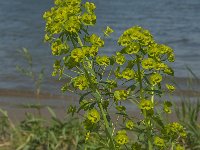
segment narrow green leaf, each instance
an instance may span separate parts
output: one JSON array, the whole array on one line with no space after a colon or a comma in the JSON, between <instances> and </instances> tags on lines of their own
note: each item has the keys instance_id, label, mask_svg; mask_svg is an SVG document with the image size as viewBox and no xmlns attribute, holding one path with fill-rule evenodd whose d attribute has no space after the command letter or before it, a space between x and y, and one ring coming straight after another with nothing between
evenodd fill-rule
<instances>
[{"instance_id":1,"label":"narrow green leaf","mask_svg":"<svg viewBox=\"0 0 200 150\"><path fill-rule=\"evenodd\" d=\"M52 117L56 118L57 117L55 113L52 109L52 107L51 109L48 105L47 108Z\"/></svg>"}]
</instances>

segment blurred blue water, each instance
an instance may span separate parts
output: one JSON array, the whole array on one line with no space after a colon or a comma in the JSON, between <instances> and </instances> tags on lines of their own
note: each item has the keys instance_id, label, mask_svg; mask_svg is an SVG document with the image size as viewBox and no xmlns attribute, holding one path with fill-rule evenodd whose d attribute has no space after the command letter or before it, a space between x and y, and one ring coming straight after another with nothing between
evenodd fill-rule
<instances>
[{"instance_id":1,"label":"blurred blue water","mask_svg":"<svg viewBox=\"0 0 200 150\"><path fill-rule=\"evenodd\" d=\"M166 44L172 47L175 51L176 57L176 62L172 65L175 69L175 76L180 77L187 77L188 72L184 67L185 64L189 65L192 70L200 77L200 10L200 0L167 0L163 1L159 0L151 0L153 1L145 0L102 0L100 1L94 1L97 7L96 11L97 17L97 26L91 30L100 34L101 34L103 29L108 25L115 30L112 37L107 41L106 47L100 52L106 54L113 54L116 50L120 50L115 45L118 38L124 30L134 25L139 25L150 30L158 42ZM43 43L43 38L45 24L42 17L43 12L52 6L52 1L48 0L7 0L5 1L1 0L0 3L0 52L0 88L15 89L32 88L32 83L26 78L25 78L15 71L15 65L23 62L16 51L24 47L28 48L33 56L36 70L40 69L42 65L46 66L47 75L52 71L53 58L51 55L51 51L48 45ZM58 86L45 82L44 88L48 89L57 89Z\"/></svg>"}]
</instances>

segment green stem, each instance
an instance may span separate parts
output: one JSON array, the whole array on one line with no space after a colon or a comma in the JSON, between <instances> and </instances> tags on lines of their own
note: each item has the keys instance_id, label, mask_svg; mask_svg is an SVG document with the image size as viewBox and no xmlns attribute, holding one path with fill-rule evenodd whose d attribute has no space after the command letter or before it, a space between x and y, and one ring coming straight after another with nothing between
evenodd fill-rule
<instances>
[{"instance_id":1,"label":"green stem","mask_svg":"<svg viewBox=\"0 0 200 150\"><path fill-rule=\"evenodd\" d=\"M72 79L73 77L67 74L64 73L62 74Z\"/></svg>"},{"instance_id":2,"label":"green stem","mask_svg":"<svg viewBox=\"0 0 200 150\"><path fill-rule=\"evenodd\" d=\"M152 124L150 119L147 115L146 109L145 111L144 109L145 125L147 130L148 146L148 150L153 150L152 144L151 141ZM141 75L140 60L139 56L137 54L136 59L137 57L137 63L138 77L140 88L140 98L144 98L143 88ZM152 95L151 100L153 103L154 99L154 95Z\"/></svg>"},{"instance_id":3,"label":"green stem","mask_svg":"<svg viewBox=\"0 0 200 150\"><path fill-rule=\"evenodd\" d=\"M106 68L106 65L103 69L102 73L100 74L103 76L105 72Z\"/></svg>"},{"instance_id":4,"label":"green stem","mask_svg":"<svg viewBox=\"0 0 200 150\"><path fill-rule=\"evenodd\" d=\"M112 68L111 68L107 78L107 81L111 75L112 71L113 71L114 65L112 65Z\"/></svg>"},{"instance_id":5,"label":"green stem","mask_svg":"<svg viewBox=\"0 0 200 150\"><path fill-rule=\"evenodd\" d=\"M152 91L151 102L154 103L154 86L152 86L151 89Z\"/></svg>"},{"instance_id":6,"label":"green stem","mask_svg":"<svg viewBox=\"0 0 200 150\"><path fill-rule=\"evenodd\" d=\"M109 147L113 150L115 150L115 146L111 131L111 129L109 125L109 123L107 119L106 114L104 111L101 101L101 99L98 103L99 109L100 107L101 114L102 114L105 125L105 128L110 140L110 146L112 147ZM99 98L102 99L100 98L101 96L97 90L96 94L97 93Z\"/></svg>"},{"instance_id":7,"label":"green stem","mask_svg":"<svg viewBox=\"0 0 200 150\"><path fill-rule=\"evenodd\" d=\"M74 44L74 40L71 36L71 35L68 36L70 37L73 47L76 48L77 47L75 43Z\"/></svg>"},{"instance_id":8,"label":"green stem","mask_svg":"<svg viewBox=\"0 0 200 150\"><path fill-rule=\"evenodd\" d=\"M152 144L151 140L152 142L152 135L151 137L152 133L152 125L151 120L147 115L147 110L144 110L144 114L143 112L144 116L144 122L146 127L147 133L147 138L148 142L147 147L148 150L153 150Z\"/></svg>"},{"instance_id":9,"label":"green stem","mask_svg":"<svg viewBox=\"0 0 200 150\"><path fill-rule=\"evenodd\" d=\"M79 35L77 35L78 42L81 47L83 47L83 44Z\"/></svg>"},{"instance_id":10,"label":"green stem","mask_svg":"<svg viewBox=\"0 0 200 150\"><path fill-rule=\"evenodd\" d=\"M148 145L148 150L153 150L151 140L152 142L151 138L152 139L151 137L152 131L151 127L152 129L152 124L150 119L148 118L146 118L146 126L148 131L147 131Z\"/></svg>"},{"instance_id":11,"label":"green stem","mask_svg":"<svg viewBox=\"0 0 200 150\"><path fill-rule=\"evenodd\" d=\"M115 146L114 141L112 137L111 129L109 125L109 123L107 119L106 114L104 111L102 104L102 97L98 90L96 86L95 87L91 81L91 78L88 73L86 69L84 69L85 71L85 73L87 77L89 80L89 81L92 85L91 87L93 91L94 95L94 96L96 99L98 103L98 106L100 110L103 117L103 118L105 125L105 129L107 133L110 140L110 145L112 150L115 150Z\"/></svg>"},{"instance_id":12,"label":"green stem","mask_svg":"<svg viewBox=\"0 0 200 150\"><path fill-rule=\"evenodd\" d=\"M110 140L110 145L112 150L115 150L115 146L114 141L112 137L111 129L109 125L109 123L106 116L106 113L105 113L101 102L102 98L101 94L99 93L97 88L96 86L92 86L93 91L95 94L95 98L96 98L98 102L98 106L100 110L103 117L104 122L105 124L105 128ZM83 47L83 44L79 35L77 35L78 42L81 47ZM89 79L89 81L92 85L91 79L86 69L84 68L84 70L88 79ZM84 65L82 66L84 67Z\"/></svg>"},{"instance_id":13,"label":"green stem","mask_svg":"<svg viewBox=\"0 0 200 150\"><path fill-rule=\"evenodd\" d=\"M140 60L138 59L140 59L138 55L136 56L137 58L137 66L138 72L138 76L140 87L140 98L143 98L143 91L142 82L141 75L140 64Z\"/></svg>"},{"instance_id":14,"label":"green stem","mask_svg":"<svg viewBox=\"0 0 200 150\"><path fill-rule=\"evenodd\" d=\"M153 150L152 145L150 140L148 140L148 150Z\"/></svg>"}]
</instances>

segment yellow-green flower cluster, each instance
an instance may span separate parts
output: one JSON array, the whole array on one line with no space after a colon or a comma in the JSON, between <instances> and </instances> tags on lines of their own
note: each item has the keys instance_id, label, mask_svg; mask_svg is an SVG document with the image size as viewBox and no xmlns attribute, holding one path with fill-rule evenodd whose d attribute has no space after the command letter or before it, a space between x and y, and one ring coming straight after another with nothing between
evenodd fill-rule
<instances>
[{"instance_id":1,"label":"yellow-green flower cluster","mask_svg":"<svg viewBox=\"0 0 200 150\"><path fill-rule=\"evenodd\" d=\"M157 136L154 138L154 144L159 147L164 147L165 145L164 139L161 138Z\"/></svg>"},{"instance_id":2,"label":"yellow-green flower cluster","mask_svg":"<svg viewBox=\"0 0 200 150\"><path fill-rule=\"evenodd\" d=\"M172 136L179 137L177 136L186 137L187 136L186 132L183 126L177 122L172 122L174 123L167 124L165 127L165 133L166 131L167 135Z\"/></svg>"},{"instance_id":3,"label":"yellow-green flower cluster","mask_svg":"<svg viewBox=\"0 0 200 150\"><path fill-rule=\"evenodd\" d=\"M162 76L160 74L156 73L155 73L151 75L149 79L151 84L154 85L156 85L162 81Z\"/></svg>"},{"instance_id":4,"label":"yellow-green flower cluster","mask_svg":"<svg viewBox=\"0 0 200 150\"><path fill-rule=\"evenodd\" d=\"M135 125L133 121L132 120L128 120L126 123L126 128L131 129L129 130L133 129L133 128Z\"/></svg>"},{"instance_id":5,"label":"yellow-green flower cluster","mask_svg":"<svg viewBox=\"0 0 200 150\"><path fill-rule=\"evenodd\" d=\"M145 58L147 59L143 59L141 63L143 68L146 69L150 69L154 68L155 64L154 60L151 58Z\"/></svg>"},{"instance_id":6,"label":"yellow-green flower cluster","mask_svg":"<svg viewBox=\"0 0 200 150\"><path fill-rule=\"evenodd\" d=\"M54 55L60 55L68 52L69 48L69 46L67 44L63 43L62 42L60 39L58 39L54 41L51 46L53 56Z\"/></svg>"},{"instance_id":7,"label":"yellow-green flower cluster","mask_svg":"<svg viewBox=\"0 0 200 150\"><path fill-rule=\"evenodd\" d=\"M154 43L154 44L150 46L150 47L147 51L148 55L154 58L155 60L160 61L162 57L163 58L165 56L166 56L169 62L174 62L175 59L173 50L169 47L165 45L161 44L158 44Z\"/></svg>"},{"instance_id":8,"label":"yellow-green flower cluster","mask_svg":"<svg viewBox=\"0 0 200 150\"><path fill-rule=\"evenodd\" d=\"M123 65L125 63L126 59L124 55L119 52L117 52L115 58L116 63L120 65Z\"/></svg>"},{"instance_id":9,"label":"yellow-green flower cluster","mask_svg":"<svg viewBox=\"0 0 200 150\"><path fill-rule=\"evenodd\" d=\"M43 16L46 22L46 26L45 31L46 31L45 40L50 42L53 38L54 34L56 39L58 37L57 35L62 33L66 33L67 32L71 34L75 34L79 32L80 30L84 28L83 24L87 26L91 25L93 26L96 22L96 16L94 12L94 11L96 7L94 3L86 2L86 3L82 5L80 0L55 0L55 6L50 9L50 10L45 12Z\"/></svg>"},{"instance_id":10,"label":"yellow-green flower cluster","mask_svg":"<svg viewBox=\"0 0 200 150\"><path fill-rule=\"evenodd\" d=\"M142 68L146 69L147 70L153 69L157 71L161 71L165 72L168 68L168 66L162 62L160 61L158 61L150 57L148 58L146 58L142 60L141 65L142 63Z\"/></svg>"},{"instance_id":11,"label":"yellow-green flower cluster","mask_svg":"<svg viewBox=\"0 0 200 150\"><path fill-rule=\"evenodd\" d=\"M125 49L125 52L128 54L137 54L138 53L140 49L140 45L137 43L135 42L130 43Z\"/></svg>"},{"instance_id":12,"label":"yellow-green flower cluster","mask_svg":"<svg viewBox=\"0 0 200 150\"><path fill-rule=\"evenodd\" d=\"M61 61L60 60L56 60L53 65L53 69L54 69L52 73L52 76L56 76L57 74L61 73L62 68L61 70L62 66L61 68Z\"/></svg>"},{"instance_id":13,"label":"yellow-green flower cluster","mask_svg":"<svg viewBox=\"0 0 200 150\"><path fill-rule=\"evenodd\" d=\"M76 89L77 88L81 90L84 90L88 88L89 84L88 80L87 79L84 75L80 75L82 76L75 77L73 80L73 85Z\"/></svg>"},{"instance_id":14,"label":"yellow-green flower cluster","mask_svg":"<svg viewBox=\"0 0 200 150\"><path fill-rule=\"evenodd\" d=\"M115 137L115 140L117 144L122 145L127 144L129 140L127 134L125 130L122 130L118 131Z\"/></svg>"},{"instance_id":15,"label":"yellow-green flower cluster","mask_svg":"<svg viewBox=\"0 0 200 150\"><path fill-rule=\"evenodd\" d=\"M76 16L73 16L69 17L69 19L65 22L64 26L63 24L65 30L71 33L77 33L80 29L81 24L80 19L80 17Z\"/></svg>"},{"instance_id":16,"label":"yellow-green flower cluster","mask_svg":"<svg viewBox=\"0 0 200 150\"><path fill-rule=\"evenodd\" d=\"M161 70L163 71L164 70L168 67L167 65L161 62L156 62L154 65L154 69L158 71Z\"/></svg>"},{"instance_id":17,"label":"yellow-green flower cluster","mask_svg":"<svg viewBox=\"0 0 200 150\"><path fill-rule=\"evenodd\" d=\"M104 46L104 42L100 37L95 34L92 34L89 39L89 42L94 46L99 47L103 47Z\"/></svg>"},{"instance_id":18,"label":"yellow-green flower cluster","mask_svg":"<svg viewBox=\"0 0 200 150\"><path fill-rule=\"evenodd\" d=\"M86 116L89 121L94 124L98 122L99 122L100 118L100 116L99 112L95 109L92 109L88 111Z\"/></svg>"},{"instance_id":19,"label":"yellow-green flower cluster","mask_svg":"<svg viewBox=\"0 0 200 150\"><path fill-rule=\"evenodd\" d=\"M94 3L86 2L84 6L84 7L86 10L85 14L84 12L82 16L81 15L81 20L84 25L89 26L89 25L93 26L96 22L96 16L94 12L94 11L96 8L95 4Z\"/></svg>"},{"instance_id":20,"label":"yellow-green flower cluster","mask_svg":"<svg viewBox=\"0 0 200 150\"><path fill-rule=\"evenodd\" d=\"M62 5L62 4L74 6L79 5L81 2L81 0L55 0L55 5Z\"/></svg>"},{"instance_id":21,"label":"yellow-green flower cluster","mask_svg":"<svg viewBox=\"0 0 200 150\"><path fill-rule=\"evenodd\" d=\"M118 41L119 45L127 47L131 45L133 42L137 42L138 43L142 46L147 46L153 43L154 41L152 36L149 31L142 28L138 26L133 26L135 27L130 28L123 33L121 37L120 37ZM136 46L137 48L136 49L139 47L137 46ZM138 50L134 51L135 52Z\"/></svg>"},{"instance_id":22,"label":"yellow-green flower cluster","mask_svg":"<svg viewBox=\"0 0 200 150\"><path fill-rule=\"evenodd\" d=\"M175 91L175 87L173 85L167 84L166 83L166 87L170 92L174 92Z\"/></svg>"},{"instance_id":23,"label":"yellow-green flower cluster","mask_svg":"<svg viewBox=\"0 0 200 150\"><path fill-rule=\"evenodd\" d=\"M168 101L165 101L163 107L164 112L171 114L170 113L173 111L171 109L172 103Z\"/></svg>"},{"instance_id":24,"label":"yellow-green flower cluster","mask_svg":"<svg viewBox=\"0 0 200 150\"><path fill-rule=\"evenodd\" d=\"M76 48L72 50L71 53L71 57L73 58L75 62L81 62L85 56L85 55L84 51L80 48Z\"/></svg>"},{"instance_id":25,"label":"yellow-green flower cluster","mask_svg":"<svg viewBox=\"0 0 200 150\"><path fill-rule=\"evenodd\" d=\"M167 67L162 71L165 73L169 75L174 75L174 72L172 68L168 67Z\"/></svg>"},{"instance_id":26,"label":"yellow-green flower cluster","mask_svg":"<svg viewBox=\"0 0 200 150\"><path fill-rule=\"evenodd\" d=\"M185 148L179 144L177 144L175 150L185 150Z\"/></svg>"},{"instance_id":27,"label":"yellow-green flower cluster","mask_svg":"<svg viewBox=\"0 0 200 150\"><path fill-rule=\"evenodd\" d=\"M86 2L84 6L87 12L87 13L92 14L93 14L95 9L96 9L96 7L94 3Z\"/></svg>"},{"instance_id":28,"label":"yellow-green flower cluster","mask_svg":"<svg viewBox=\"0 0 200 150\"><path fill-rule=\"evenodd\" d=\"M174 53L170 53L172 54L168 54L168 61L170 62L174 62L175 61L175 57Z\"/></svg>"},{"instance_id":29,"label":"yellow-green flower cluster","mask_svg":"<svg viewBox=\"0 0 200 150\"><path fill-rule=\"evenodd\" d=\"M43 16L43 17L46 21L46 27L45 31L51 36L54 34L58 34L66 30L67 31L71 33L75 33L79 31L80 29L81 23L80 19L81 19L80 13L81 15L81 4L80 6L81 0L64 0L66 1L60 0L56 0L55 2L55 6L51 8L51 10L45 12Z\"/></svg>"},{"instance_id":30,"label":"yellow-green flower cluster","mask_svg":"<svg viewBox=\"0 0 200 150\"><path fill-rule=\"evenodd\" d=\"M87 56L94 57L97 55L98 51L98 47L94 46L86 46L82 47L82 49L83 53Z\"/></svg>"},{"instance_id":31,"label":"yellow-green flower cluster","mask_svg":"<svg viewBox=\"0 0 200 150\"><path fill-rule=\"evenodd\" d=\"M129 68L125 68L121 73L120 71L120 67L119 67L114 71L116 78L121 78L119 79L123 78L127 80L131 80L131 79L135 78L135 71L134 70Z\"/></svg>"},{"instance_id":32,"label":"yellow-green flower cluster","mask_svg":"<svg viewBox=\"0 0 200 150\"><path fill-rule=\"evenodd\" d=\"M127 68L126 69L122 71L122 77L128 80L133 79L135 74L134 70Z\"/></svg>"},{"instance_id":33,"label":"yellow-green flower cluster","mask_svg":"<svg viewBox=\"0 0 200 150\"><path fill-rule=\"evenodd\" d=\"M110 65L110 60L108 56L98 56L96 57L96 61L99 65L103 66L107 66Z\"/></svg>"},{"instance_id":34,"label":"yellow-green flower cluster","mask_svg":"<svg viewBox=\"0 0 200 150\"><path fill-rule=\"evenodd\" d=\"M94 14L84 13L81 18L82 23L87 26L92 25L94 25L96 22L96 15Z\"/></svg>"},{"instance_id":35,"label":"yellow-green flower cluster","mask_svg":"<svg viewBox=\"0 0 200 150\"><path fill-rule=\"evenodd\" d=\"M156 43L153 38L149 31L142 28L138 26L133 26L135 27L130 28L123 33L120 37L118 41L119 45L123 46L124 47L121 52L123 53L130 54L142 55L141 60L139 60L141 63L142 67L146 70L154 72L161 71L166 74L171 75L173 75L173 70L166 65L166 64L162 62L168 60L168 61L173 62L175 59L173 50L169 47L165 45L159 44ZM152 81L153 86L154 85L158 84L160 82L161 76L160 76L156 74L151 77ZM145 56L147 53L147 57ZM142 51L141 52L141 53L138 52Z\"/></svg>"},{"instance_id":36,"label":"yellow-green flower cluster","mask_svg":"<svg viewBox=\"0 0 200 150\"><path fill-rule=\"evenodd\" d=\"M141 100L139 104L139 108L142 110L148 110L146 111L153 109L154 105L152 102L153 101L142 99L144 100Z\"/></svg>"},{"instance_id":37,"label":"yellow-green flower cluster","mask_svg":"<svg viewBox=\"0 0 200 150\"><path fill-rule=\"evenodd\" d=\"M124 90L116 90L114 93L114 99L117 101L122 100L126 100L128 96L130 91Z\"/></svg>"},{"instance_id":38,"label":"yellow-green flower cluster","mask_svg":"<svg viewBox=\"0 0 200 150\"><path fill-rule=\"evenodd\" d=\"M109 26L107 26L105 31L104 32L105 37L106 36L110 36L110 34L114 32L113 28L112 30Z\"/></svg>"}]
</instances>

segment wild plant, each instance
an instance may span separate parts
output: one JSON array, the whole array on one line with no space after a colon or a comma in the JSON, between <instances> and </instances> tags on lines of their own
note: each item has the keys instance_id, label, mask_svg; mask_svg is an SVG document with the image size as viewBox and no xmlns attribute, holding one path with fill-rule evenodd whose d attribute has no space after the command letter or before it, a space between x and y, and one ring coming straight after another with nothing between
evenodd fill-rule
<instances>
[{"instance_id":1,"label":"wild plant","mask_svg":"<svg viewBox=\"0 0 200 150\"><path fill-rule=\"evenodd\" d=\"M187 70L189 71L190 75L187 81L187 87L190 91L192 95L190 96L184 96L180 94L179 96L181 99L181 100L175 103L174 106L176 114L176 116L178 120L185 128L187 135L187 137L185 141L185 147L186 145L187 149L196 150L200 149L200 106L199 96L196 88L200 81L196 74L192 71L190 67L186 66Z\"/></svg>"},{"instance_id":2,"label":"wild plant","mask_svg":"<svg viewBox=\"0 0 200 150\"><path fill-rule=\"evenodd\" d=\"M73 119L66 118L66 119L59 120L57 116L53 117L49 120L42 118L37 117L31 114L27 114L27 117L20 123L19 130L18 128L19 134L13 136L17 138L17 140L13 140L13 146L18 150L25 150L23 149L33 150L37 149L38 150L74 150L79 149L79 145L78 145L83 139L84 131L80 125L78 119L73 118Z\"/></svg>"},{"instance_id":3,"label":"wild plant","mask_svg":"<svg viewBox=\"0 0 200 150\"><path fill-rule=\"evenodd\" d=\"M0 110L0 143L2 143L7 142L10 138L10 129L9 131L10 126L7 112L1 109Z\"/></svg>"},{"instance_id":4,"label":"wild plant","mask_svg":"<svg viewBox=\"0 0 200 150\"><path fill-rule=\"evenodd\" d=\"M17 64L16 66L16 70L24 76L25 76L31 79L34 85L34 93L35 93L37 97L37 99L40 94L41 90L41 86L44 80L45 71L45 67L43 66L39 72L34 68L35 66L33 64L33 59L31 54L29 50L25 48L22 48L24 49L18 51L22 56L26 63L26 66L24 66ZM23 105L20 107L25 108L33 108L37 110L40 116L41 114L41 109L43 106L42 107L39 100L38 103L39 104L33 104Z\"/></svg>"},{"instance_id":5,"label":"wild plant","mask_svg":"<svg viewBox=\"0 0 200 150\"><path fill-rule=\"evenodd\" d=\"M80 96L79 102L80 106L71 106L68 111L74 113L84 112L82 124L87 131L85 138L85 144L82 149L133 149L137 150L142 149L154 150L159 149L184 149L183 145L186 134L183 126L177 122L167 123L160 118L165 113L171 113L171 102L166 100L163 103L160 99L164 92L164 86L171 92L176 88L171 84L162 85L163 77L170 75L171 76L175 75L173 69L169 66L169 62L174 62L175 59L173 50L169 47L165 45L157 43L149 31L139 26L134 26L124 31L118 40L119 50L113 56L102 55L100 51L104 46L106 40L114 30L107 26L102 37L94 33L89 33L89 27L93 27L96 23L95 4L90 2L81 3L81 0L55 0L54 7L44 13L44 18L46 22L45 35L45 40L51 44L52 54L58 57L53 66L54 70L52 74L54 76L58 75L59 79L66 78L70 78L69 82L65 83L61 89L64 92L70 91ZM140 112L141 116L138 120L127 113L126 102L131 102L134 108ZM111 115L112 107L116 110L116 115L123 123L122 127L118 126ZM136 136L132 140L129 135ZM90 144L92 140L93 145Z\"/></svg>"},{"instance_id":6,"label":"wild plant","mask_svg":"<svg viewBox=\"0 0 200 150\"><path fill-rule=\"evenodd\" d=\"M20 55L21 54L28 65L27 67L22 66L17 64L16 66L16 70L23 75L28 77L32 80L34 84L34 88L36 95L39 95L40 94L41 86L42 83L44 78L44 73L45 67L42 67L40 71L39 72L35 71L33 64L33 61L32 56L28 49L24 48L21 50L19 50Z\"/></svg>"},{"instance_id":7,"label":"wild plant","mask_svg":"<svg viewBox=\"0 0 200 150\"><path fill-rule=\"evenodd\" d=\"M18 123L13 124L13 122L9 119L6 111L0 109L1 116L0 117L0 150L37 150L72 150L81 149L82 144L84 144L84 139L85 131L80 124L79 119L74 117L72 118L66 115L65 118L60 119L56 115L51 108L47 107L50 113L51 117L49 120L41 116L36 116L30 113L26 113L26 117Z\"/></svg>"}]
</instances>

